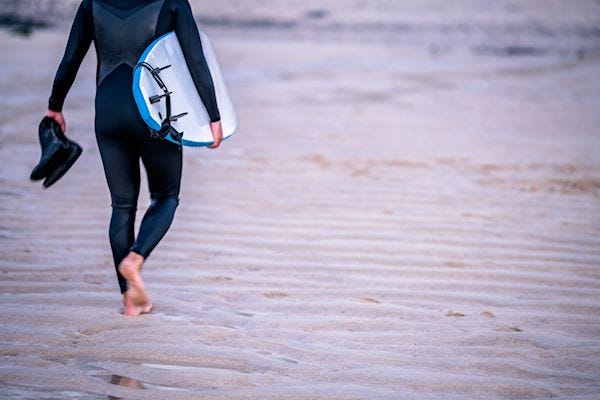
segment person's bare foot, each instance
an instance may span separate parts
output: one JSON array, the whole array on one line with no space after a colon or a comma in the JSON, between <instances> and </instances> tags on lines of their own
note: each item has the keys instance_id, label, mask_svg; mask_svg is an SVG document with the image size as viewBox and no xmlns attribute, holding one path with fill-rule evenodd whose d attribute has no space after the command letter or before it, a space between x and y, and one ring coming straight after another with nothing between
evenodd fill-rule
<instances>
[{"instance_id":1,"label":"person's bare foot","mask_svg":"<svg viewBox=\"0 0 600 400\"><path fill-rule=\"evenodd\" d=\"M141 314L152 313L153 305L149 301L145 304L141 305L137 305L130 299L128 294L129 290L123 294L123 299L124 307L122 310L122 314L126 316L136 316Z\"/></svg>"},{"instance_id":2,"label":"person's bare foot","mask_svg":"<svg viewBox=\"0 0 600 400\"><path fill-rule=\"evenodd\" d=\"M119 271L127 281L128 285L128 289L124 294L124 315L138 315L142 313L146 313L151 311L152 307L140 274L144 260L142 256L134 252L130 252L122 261L119 266Z\"/></svg>"}]
</instances>

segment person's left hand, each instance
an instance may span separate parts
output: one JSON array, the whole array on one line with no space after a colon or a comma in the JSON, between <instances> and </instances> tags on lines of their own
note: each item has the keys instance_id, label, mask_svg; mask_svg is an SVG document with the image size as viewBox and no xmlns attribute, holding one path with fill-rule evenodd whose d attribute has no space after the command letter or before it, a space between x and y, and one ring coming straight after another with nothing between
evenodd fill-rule
<instances>
[{"instance_id":1,"label":"person's left hand","mask_svg":"<svg viewBox=\"0 0 600 400\"><path fill-rule=\"evenodd\" d=\"M213 149L218 148L223 139L223 134L222 130L221 121L220 120L215 122L211 122L210 125L214 141L214 143L206 147Z\"/></svg>"},{"instance_id":2,"label":"person's left hand","mask_svg":"<svg viewBox=\"0 0 600 400\"><path fill-rule=\"evenodd\" d=\"M55 111L49 109L46 114L46 116L51 118L55 120L59 125L64 134L66 131L66 122L62 113L63 112L59 112Z\"/></svg>"}]
</instances>

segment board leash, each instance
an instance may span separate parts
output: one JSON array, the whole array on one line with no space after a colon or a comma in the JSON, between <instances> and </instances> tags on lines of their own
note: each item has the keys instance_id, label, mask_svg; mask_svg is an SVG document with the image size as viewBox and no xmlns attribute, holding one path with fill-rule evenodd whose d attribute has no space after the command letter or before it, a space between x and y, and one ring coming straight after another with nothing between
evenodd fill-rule
<instances>
[{"instance_id":1,"label":"board leash","mask_svg":"<svg viewBox=\"0 0 600 400\"><path fill-rule=\"evenodd\" d=\"M163 120L159 111L159 116L162 120L161 127L158 131L151 128L150 127L151 137L156 138L165 139L169 135L181 148L181 144L183 133L176 130L171 123L188 114L187 112L181 113L176 115L172 115L171 100L170 96L173 92L169 91L166 85L159 75L161 71L172 66L170 64L163 67L154 67L150 64L144 61L143 61L136 64L134 71L138 68L145 68L150 74L163 92L162 94L150 96L149 100L152 105L165 99L166 109L166 115Z\"/></svg>"}]
</instances>

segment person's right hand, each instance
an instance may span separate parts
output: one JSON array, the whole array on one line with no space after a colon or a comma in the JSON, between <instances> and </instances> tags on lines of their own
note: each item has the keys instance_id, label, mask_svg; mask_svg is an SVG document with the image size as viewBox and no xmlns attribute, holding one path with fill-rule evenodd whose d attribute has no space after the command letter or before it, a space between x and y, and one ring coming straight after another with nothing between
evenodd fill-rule
<instances>
[{"instance_id":1,"label":"person's right hand","mask_svg":"<svg viewBox=\"0 0 600 400\"><path fill-rule=\"evenodd\" d=\"M64 133L66 132L66 123L63 115L62 112L60 112L54 111L49 109L46 114L46 116L51 118L55 120L59 125Z\"/></svg>"},{"instance_id":2,"label":"person's right hand","mask_svg":"<svg viewBox=\"0 0 600 400\"><path fill-rule=\"evenodd\" d=\"M215 122L211 122L210 125L214 142L210 145L206 147L213 149L214 149L218 147L223 139L223 134L222 130L221 121L220 120Z\"/></svg>"}]
</instances>

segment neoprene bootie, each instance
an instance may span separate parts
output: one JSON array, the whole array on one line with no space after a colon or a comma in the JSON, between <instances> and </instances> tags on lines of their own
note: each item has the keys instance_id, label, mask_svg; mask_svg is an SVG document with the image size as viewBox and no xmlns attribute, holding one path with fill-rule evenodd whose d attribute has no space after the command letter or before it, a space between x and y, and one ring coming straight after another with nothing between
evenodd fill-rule
<instances>
[{"instance_id":1,"label":"neoprene bootie","mask_svg":"<svg viewBox=\"0 0 600 400\"><path fill-rule=\"evenodd\" d=\"M72 166L82 153L82 149L77 143L66 138L59 125L53 118L48 117L44 117L40 123L39 128L39 137L42 153L39 163L34 168L30 177L33 180L39 180L45 178L43 185L46 189L59 180Z\"/></svg>"},{"instance_id":2,"label":"neoprene bootie","mask_svg":"<svg viewBox=\"0 0 600 400\"><path fill-rule=\"evenodd\" d=\"M45 116L39 124L39 140L41 148L41 156L39 162L33 169L30 176L30 180L39 180L48 176L68 155L68 147L64 140L64 136L58 123L53 119Z\"/></svg>"},{"instance_id":3,"label":"neoprene bootie","mask_svg":"<svg viewBox=\"0 0 600 400\"><path fill-rule=\"evenodd\" d=\"M44 188L48 188L62 177L72 166L82 153L82 148L76 143L67 139L67 148L68 146L67 154L64 160L53 170L50 173L46 178L43 183Z\"/></svg>"}]
</instances>

